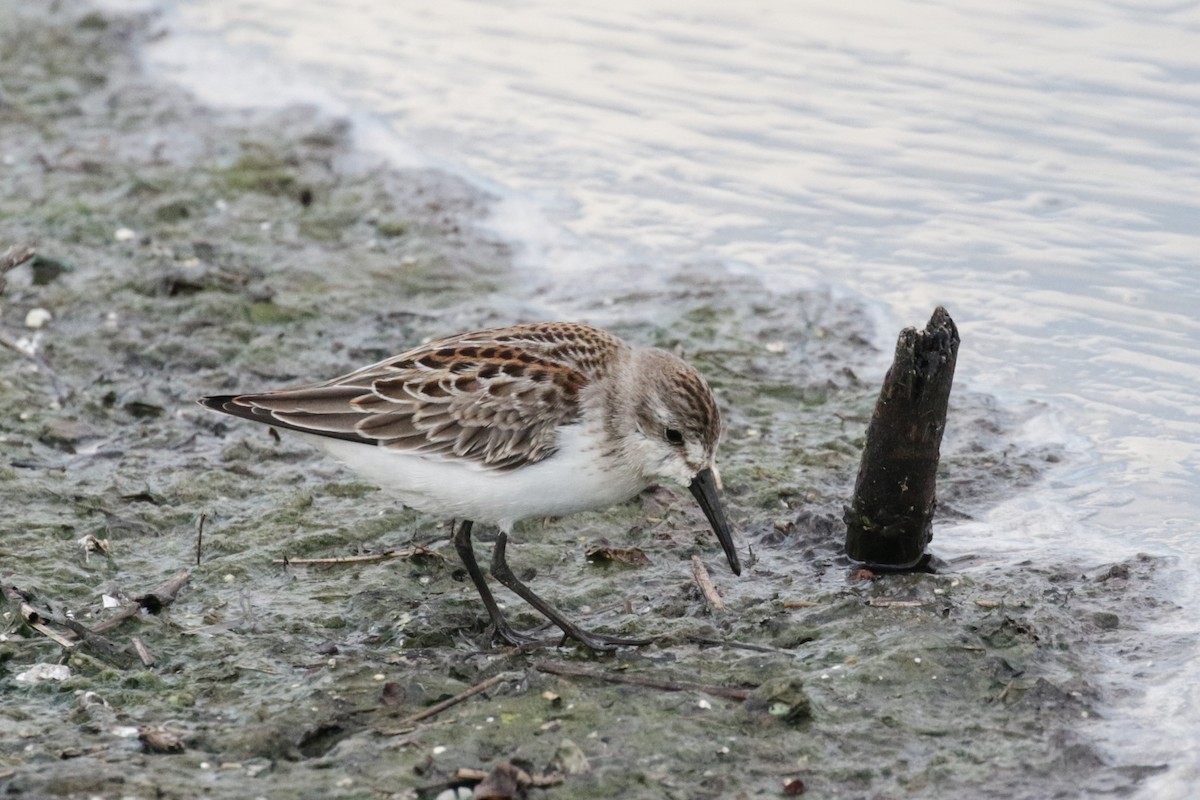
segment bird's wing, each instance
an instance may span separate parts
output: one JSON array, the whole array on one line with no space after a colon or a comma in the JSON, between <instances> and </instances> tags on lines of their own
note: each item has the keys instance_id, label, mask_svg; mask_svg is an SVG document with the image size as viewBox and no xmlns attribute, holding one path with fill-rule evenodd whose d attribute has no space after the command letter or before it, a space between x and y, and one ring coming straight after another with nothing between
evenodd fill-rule
<instances>
[{"instance_id":1,"label":"bird's wing","mask_svg":"<svg viewBox=\"0 0 1200 800\"><path fill-rule=\"evenodd\" d=\"M229 414L303 432L351 440L431 457L472 462L489 469L505 470L540 461L556 451L558 427L576 422L580 416L579 398L584 386L603 372L620 340L586 326L556 322L475 332L438 340L325 383L260 393L203 398L203 405Z\"/></svg>"}]
</instances>

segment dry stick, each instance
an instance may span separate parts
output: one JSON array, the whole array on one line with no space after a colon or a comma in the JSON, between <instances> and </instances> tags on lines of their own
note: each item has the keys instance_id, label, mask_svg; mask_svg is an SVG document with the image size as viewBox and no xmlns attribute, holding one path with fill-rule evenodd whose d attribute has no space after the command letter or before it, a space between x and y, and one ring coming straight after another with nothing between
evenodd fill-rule
<instances>
[{"instance_id":1,"label":"dry stick","mask_svg":"<svg viewBox=\"0 0 1200 800\"><path fill-rule=\"evenodd\" d=\"M471 697L481 693L506 680L512 680L519 677L519 673L508 672L498 674L476 685L453 697L429 707L400 721L399 725L409 725L439 714Z\"/></svg>"},{"instance_id":2,"label":"dry stick","mask_svg":"<svg viewBox=\"0 0 1200 800\"><path fill-rule=\"evenodd\" d=\"M539 671L562 676L589 678L609 682L620 683L658 689L666 691L695 691L740 701L746 700L754 690L729 687L707 685L691 682L666 681L625 674L597 672L564 664L556 664L545 662L540 662L534 666Z\"/></svg>"},{"instance_id":3,"label":"dry stick","mask_svg":"<svg viewBox=\"0 0 1200 800\"><path fill-rule=\"evenodd\" d=\"M109 640L75 620L68 618L61 618L48 612L40 610L26 602L24 593L15 586L5 585L2 592L10 602L18 606L23 620L36 630L66 649L80 645L99 656L122 667L127 666L130 658L127 652ZM74 633L79 641L73 642L48 626L47 621L67 628Z\"/></svg>"},{"instance_id":4,"label":"dry stick","mask_svg":"<svg viewBox=\"0 0 1200 800\"><path fill-rule=\"evenodd\" d=\"M198 568L201 564L202 546L202 539L207 516L207 512L201 512L199 519L196 543L196 565Z\"/></svg>"},{"instance_id":5,"label":"dry stick","mask_svg":"<svg viewBox=\"0 0 1200 800\"><path fill-rule=\"evenodd\" d=\"M66 638L45 623L54 619L53 615L45 611L39 610L26 601L26 595L18 588L6 583L2 588L3 595L10 603L18 608L22 620L32 628L64 648L72 648L77 644Z\"/></svg>"},{"instance_id":6,"label":"dry stick","mask_svg":"<svg viewBox=\"0 0 1200 800\"><path fill-rule=\"evenodd\" d=\"M726 609L723 601L719 595L704 564L698 556L693 556L691 562L693 575L711 609L715 611L720 611Z\"/></svg>"},{"instance_id":7,"label":"dry stick","mask_svg":"<svg viewBox=\"0 0 1200 800\"><path fill-rule=\"evenodd\" d=\"M868 601L869 607L882 608L915 608L924 606L926 602L918 600L897 600L878 598L873 598Z\"/></svg>"},{"instance_id":8,"label":"dry stick","mask_svg":"<svg viewBox=\"0 0 1200 800\"><path fill-rule=\"evenodd\" d=\"M152 613L157 613L174 602L178 593L190 581L190 572L186 569L181 569L167 580L146 594L134 598L140 606Z\"/></svg>"},{"instance_id":9,"label":"dry stick","mask_svg":"<svg viewBox=\"0 0 1200 800\"><path fill-rule=\"evenodd\" d=\"M139 615L143 609L152 614L156 614L173 602L181 588L189 582L190 574L187 569L183 569L148 593L135 597L133 603L125 604L116 615L95 625L91 631L95 633L101 633L117 628L130 619Z\"/></svg>"},{"instance_id":10,"label":"dry stick","mask_svg":"<svg viewBox=\"0 0 1200 800\"><path fill-rule=\"evenodd\" d=\"M335 565L339 564L368 562L404 558L411 558L418 555L429 555L445 560L445 557L441 554L422 546L418 546L407 550L391 550L380 553L338 557L303 559L275 559L272 563L286 565Z\"/></svg>"},{"instance_id":11,"label":"dry stick","mask_svg":"<svg viewBox=\"0 0 1200 800\"><path fill-rule=\"evenodd\" d=\"M693 634L684 636L687 642L702 646L727 648L786 655L795 655L794 651L784 650L779 648L747 642L707 637Z\"/></svg>"},{"instance_id":12,"label":"dry stick","mask_svg":"<svg viewBox=\"0 0 1200 800\"><path fill-rule=\"evenodd\" d=\"M150 667L154 665L155 660L146 647L140 638L132 635L131 640L139 657L145 666Z\"/></svg>"},{"instance_id":13,"label":"dry stick","mask_svg":"<svg viewBox=\"0 0 1200 800\"><path fill-rule=\"evenodd\" d=\"M79 645L99 656L122 667L128 666L131 659L127 649L120 648L114 643L76 620L57 616L46 611L40 610L26 602L24 593L15 586L5 585L2 592L10 602L18 606L23 620L36 630L65 648L72 648ZM48 622L65 627L75 634L77 641L73 642L44 623Z\"/></svg>"},{"instance_id":14,"label":"dry stick","mask_svg":"<svg viewBox=\"0 0 1200 800\"><path fill-rule=\"evenodd\" d=\"M77 643L66 638L59 633L43 623L29 623L31 627L61 646L68 649L75 647Z\"/></svg>"}]
</instances>

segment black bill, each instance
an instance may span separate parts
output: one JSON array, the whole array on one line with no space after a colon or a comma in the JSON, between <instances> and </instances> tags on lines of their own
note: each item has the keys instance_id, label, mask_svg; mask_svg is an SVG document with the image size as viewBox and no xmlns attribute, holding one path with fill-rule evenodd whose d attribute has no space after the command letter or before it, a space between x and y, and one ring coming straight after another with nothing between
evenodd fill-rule
<instances>
[{"instance_id":1,"label":"black bill","mask_svg":"<svg viewBox=\"0 0 1200 800\"><path fill-rule=\"evenodd\" d=\"M700 505L724 550L733 573L738 576L741 572L741 565L733 543L731 530L727 521L719 498L714 475L711 469L705 468L696 475L690 484L689 489Z\"/></svg>"}]
</instances>

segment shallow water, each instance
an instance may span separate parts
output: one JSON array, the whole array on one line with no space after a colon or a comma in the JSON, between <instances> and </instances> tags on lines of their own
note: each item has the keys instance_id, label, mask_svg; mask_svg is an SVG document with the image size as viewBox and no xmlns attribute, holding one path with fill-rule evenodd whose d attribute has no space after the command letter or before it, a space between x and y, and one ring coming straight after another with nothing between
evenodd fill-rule
<instances>
[{"instance_id":1,"label":"shallow water","mask_svg":"<svg viewBox=\"0 0 1200 800\"><path fill-rule=\"evenodd\" d=\"M607 296L630 283L649 289L680 266L715 261L763 276L780 290L817 284L867 299L879 316L878 342L885 354L899 326L923 323L935 304L946 304L962 330L958 385L993 394L1020 418L1025 439L1063 443L1068 455L1050 479L971 522L941 529L938 554L985 553L1003 559L1120 558L1137 551L1179 556L1175 590L1186 607L1200 602L1195 575L1200 547L1200 312L1200 146L1199 6L1163 3L879 3L851 11L830 1L805 3L609 2L594 10L544 2L408 4L193 0L166 4L169 35L153 51L154 62L211 101L250 105L309 99L355 118L362 142L404 162L431 162L466 174L503 198L492 224L523 246L528 316L581 316L603 323ZM1175 627L1151 632L1174 643L1174 662L1114 664L1132 687L1156 686L1110 725L1112 747L1176 766L1146 784L1145 797L1184 796L1200 762L1200 700L1188 664L1196 653L1195 624L1176 618Z\"/></svg>"}]
</instances>

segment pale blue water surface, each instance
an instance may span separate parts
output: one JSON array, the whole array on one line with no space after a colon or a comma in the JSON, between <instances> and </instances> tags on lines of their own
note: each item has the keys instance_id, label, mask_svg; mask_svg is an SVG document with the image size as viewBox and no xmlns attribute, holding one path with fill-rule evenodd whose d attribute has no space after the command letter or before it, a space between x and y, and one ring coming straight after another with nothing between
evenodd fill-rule
<instances>
[{"instance_id":1,"label":"pale blue water surface","mask_svg":"<svg viewBox=\"0 0 1200 800\"><path fill-rule=\"evenodd\" d=\"M938 553L997 552L1046 560L1074 556L1114 560L1141 551L1178 557L1179 568L1166 575L1180 605L1200 609L1200 341L1200 4L1193 2L995 2L837 1L608 0L600 4L451 0L437 4L320 0L163 0L168 35L152 51L153 62L212 102L247 105L313 100L356 120L360 142L403 163L432 163L459 172L503 197L492 224L521 246L521 264L543 284L588 281L588 306L609 279L653 281L647 263L671 271L681 264L718 260L781 287L824 285L865 298L879 316L879 343L886 354L900 326L924 323L935 304L946 304L962 329L958 385L994 394L1009 408L1045 407L1028 417L1022 436L1065 443L1071 458L1046 483L939 537ZM1194 610L1154 634L1176 642L1172 658L1114 665L1142 695L1106 723L1103 734L1117 761L1172 765L1143 788L1145 798L1188 797L1200 779L1200 695ZM547 310L571 317L568 300Z\"/></svg>"}]
</instances>

